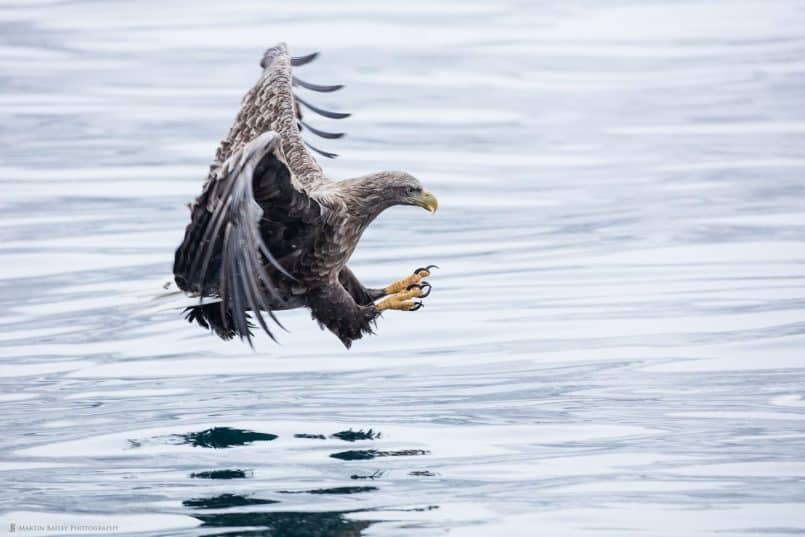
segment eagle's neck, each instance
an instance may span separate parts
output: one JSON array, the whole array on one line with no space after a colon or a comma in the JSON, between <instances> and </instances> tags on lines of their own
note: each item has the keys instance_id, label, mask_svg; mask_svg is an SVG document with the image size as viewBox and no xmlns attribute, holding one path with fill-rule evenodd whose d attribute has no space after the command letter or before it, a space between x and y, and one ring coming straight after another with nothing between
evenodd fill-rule
<instances>
[{"instance_id":1,"label":"eagle's neck","mask_svg":"<svg viewBox=\"0 0 805 537\"><path fill-rule=\"evenodd\" d=\"M350 219L363 230L381 213L386 209L394 205L396 201L392 198L381 173L342 181L340 187L343 202Z\"/></svg>"}]
</instances>

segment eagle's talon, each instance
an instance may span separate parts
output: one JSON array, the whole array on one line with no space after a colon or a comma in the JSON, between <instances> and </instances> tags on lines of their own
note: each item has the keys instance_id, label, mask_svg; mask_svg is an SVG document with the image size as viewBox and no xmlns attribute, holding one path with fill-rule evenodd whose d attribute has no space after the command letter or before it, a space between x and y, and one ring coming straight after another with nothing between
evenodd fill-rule
<instances>
[{"instance_id":1,"label":"eagle's talon","mask_svg":"<svg viewBox=\"0 0 805 537\"><path fill-rule=\"evenodd\" d=\"M424 277L422 278L429 276L431 272L431 270L435 268L440 268L436 265L432 264L430 265L425 266L427 267L421 267L414 270L414 274L417 276Z\"/></svg>"},{"instance_id":2,"label":"eagle's talon","mask_svg":"<svg viewBox=\"0 0 805 537\"><path fill-rule=\"evenodd\" d=\"M426 281L422 281L421 283L417 283L410 285L405 289L408 291L415 289L421 290L418 295L413 295L419 298L424 298L428 297L431 292L432 288L430 283Z\"/></svg>"},{"instance_id":3,"label":"eagle's talon","mask_svg":"<svg viewBox=\"0 0 805 537\"><path fill-rule=\"evenodd\" d=\"M422 303L418 301L411 301L412 296L408 292L390 296L375 305L377 311L382 312L388 310L411 311L415 311L423 307Z\"/></svg>"},{"instance_id":4,"label":"eagle's talon","mask_svg":"<svg viewBox=\"0 0 805 537\"><path fill-rule=\"evenodd\" d=\"M439 268L435 265L427 265L429 266L419 268L407 277L401 280L397 281L382 289L383 295L387 296L406 291L410 291L416 288L424 290L428 286L425 296L429 295L430 284L422 280L430 275L430 270L434 268ZM412 294L411 297L419 297L424 295L418 295Z\"/></svg>"}]
</instances>

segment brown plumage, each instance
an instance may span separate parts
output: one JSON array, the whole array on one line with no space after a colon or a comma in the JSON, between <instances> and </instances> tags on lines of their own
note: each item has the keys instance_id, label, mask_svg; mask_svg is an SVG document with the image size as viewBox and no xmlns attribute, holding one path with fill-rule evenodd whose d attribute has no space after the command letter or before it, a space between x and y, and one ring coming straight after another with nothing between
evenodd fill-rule
<instances>
[{"instance_id":1,"label":"brown plumage","mask_svg":"<svg viewBox=\"0 0 805 537\"><path fill-rule=\"evenodd\" d=\"M208 300L188 309L187 319L210 329L226 340L236 335L251 342L251 316L272 339L272 330L259 312L265 312L275 321L273 310L307 307L318 322L339 337L346 346L370 331L382 309L417 309L409 298L426 295L416 283L429 271L420 268L413 288L375 305L374 301L400 290L398 285L376 290L364 287L346 265L367 226L386 208L402 204L421 206L435 212L438 202L415 178L405 172L383 171L344 181L328 180L300 134L300 127L325 138L339 138L342 133L326 133L303 123L299 104L328 117L341 118L349 114L325 111L294 96L293 86L316 91L335 91L341 86L323 86L304 82L293 75L292 68L312 61L317 55L291 59L284 43L267 50L262 61L263 73L254 87L244 96L241 109L226 138L221 142L200 196L191 205L191 221L175 256L174 275L177 286L187 294ZM323 156L335 155L313 148Z\"/></svg>"}]
</instances>

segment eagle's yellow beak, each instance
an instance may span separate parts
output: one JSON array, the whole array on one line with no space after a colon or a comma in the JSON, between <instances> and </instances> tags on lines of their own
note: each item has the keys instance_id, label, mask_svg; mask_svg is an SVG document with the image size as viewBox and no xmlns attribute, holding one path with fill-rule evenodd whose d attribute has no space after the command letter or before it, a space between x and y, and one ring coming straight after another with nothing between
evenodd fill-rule
<instances>
[{"instance_id":1,"label":"eagle's yellow beak","mask_svg":"<svg viewBox=\"0 0 805 537\"><path fill-rule=\"evenodd\" d=\"M435 213L438 208L438 201L436 197L430 192L424 189L421 194L416 200L416 204L424 208L430 212Z\"/></svg>"}]
</instances>

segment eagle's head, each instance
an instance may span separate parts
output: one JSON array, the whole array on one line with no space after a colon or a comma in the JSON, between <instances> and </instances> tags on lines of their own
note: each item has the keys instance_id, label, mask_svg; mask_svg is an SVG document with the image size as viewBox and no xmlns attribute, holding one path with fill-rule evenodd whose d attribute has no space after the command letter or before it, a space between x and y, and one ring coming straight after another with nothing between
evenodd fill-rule
<instances>
[{"instance_id":1,"label":"eagle's head","mask_svg":"<svg viewBox=\"0 0 805 537\"><path fill-rule=\"evenodd\" d=\"M396 205L410 205L422 207L432 213L436 212L438 208L438 200L430 191L426 190L420 182L414 177L406 172L396 171L384 172L382 192L386 202L389 206Z\"/></svg>"}]
</instances>

